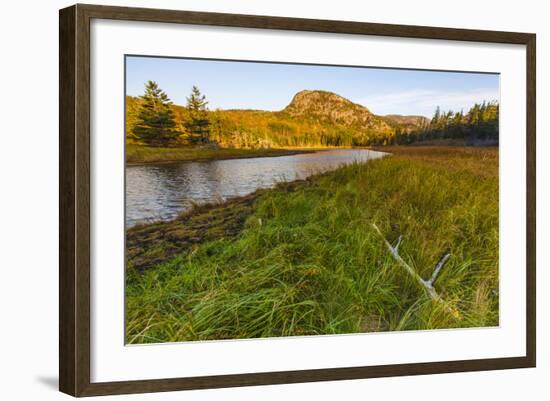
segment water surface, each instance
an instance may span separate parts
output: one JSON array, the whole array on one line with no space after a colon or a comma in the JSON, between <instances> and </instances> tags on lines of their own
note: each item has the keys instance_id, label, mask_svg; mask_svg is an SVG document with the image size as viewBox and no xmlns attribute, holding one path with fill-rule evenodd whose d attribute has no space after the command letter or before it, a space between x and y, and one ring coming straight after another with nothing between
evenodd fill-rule
<instances>
[{"instance_id":1,"label":"water surface","mask_svg":"<svg viewBox=\"0 0 550 401\"><path fill-rule=\"evenodd\" d=\"M269 188L280 182L306 178L311 175L332 170L355 161L361 162L381 157L386 153L362 149L336 149L311 153L286 156L242 159L219 160L126 166L126 223L129 228L136 224L150 221L171 219L191 207L193 203L215 202L249 194L260 188Z\"/></svg>"}]
</instances>

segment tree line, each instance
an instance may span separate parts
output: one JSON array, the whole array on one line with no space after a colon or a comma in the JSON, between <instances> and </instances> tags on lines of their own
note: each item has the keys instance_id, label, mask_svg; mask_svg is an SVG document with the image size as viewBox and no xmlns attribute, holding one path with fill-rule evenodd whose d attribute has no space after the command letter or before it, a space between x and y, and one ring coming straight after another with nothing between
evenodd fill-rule
<instances>
[{"instance_id":1,"label":"tree line","mask_svg":"<svg viewBox=\"0 0 550 401\"><path fill-rule=\"evenodd\" d=\"M499 104L495 101L474 104L466 114L462 110L458 112L449 111L443 112L437 107L432 119L418 128L413 130L407 130L396 128L396 132L394 138L394 144L409 144L422 141L442 139L458 139L465 140L466 144L473 145L480 143L498 143L499 137Z\"/></svg>"}]
</instances>

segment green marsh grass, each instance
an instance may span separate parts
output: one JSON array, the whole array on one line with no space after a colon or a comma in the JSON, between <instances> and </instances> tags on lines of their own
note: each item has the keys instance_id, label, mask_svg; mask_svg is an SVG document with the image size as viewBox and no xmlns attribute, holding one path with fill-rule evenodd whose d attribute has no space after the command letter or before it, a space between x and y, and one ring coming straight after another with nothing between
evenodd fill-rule
<instances>
[{"instance_id":1,"label":"green marsh grass","mask_svg":"<svg viewBox=\"0 0 550 401\"><path fill-rule=\"evenodd\" d=\"M292 184L258 192L240 216L242 223L238 230L227 237L222 230L171 253L146 268L135 269L132 256L128 260L126 297L127 343L140 343L268 337L493 326L498 325L498 149L401 147L389 150L393 155L385 158L348 166ZM389 254L381 238L372 228L372 222L379 226L390 243L403 235L400 254L422 277L429 278L439 258L448 251L452 255L434 285L445 302L445 306L432 301L423 290ZM143 255L149 246L162 255L163 246L146 240L141 242ZM218 214L220 210L206 208L196 213ZM459 311L459 316L448 313L448 306ZM243 207L228 202L226 208ZM226 223L231 216L220 219Z\"/></svg>"}]
</instances>

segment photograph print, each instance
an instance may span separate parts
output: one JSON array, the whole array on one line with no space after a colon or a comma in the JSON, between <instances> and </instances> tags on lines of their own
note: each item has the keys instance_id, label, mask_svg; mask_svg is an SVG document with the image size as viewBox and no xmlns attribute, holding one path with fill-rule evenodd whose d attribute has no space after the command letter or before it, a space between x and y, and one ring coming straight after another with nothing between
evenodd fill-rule
<instances>
[{"instance_id":1,"label":"photograph print","mask_svg":"<svg viewBox=\"0 0 550 401\"><path fill-rule=\"evenodd\" d=\"M499 74L445 71L139 56L125 56L125 231L126 244L125 291L125 340L130 344L372 333L412 330L459 329L499 326Z\"/></svg>"}]
</instances>

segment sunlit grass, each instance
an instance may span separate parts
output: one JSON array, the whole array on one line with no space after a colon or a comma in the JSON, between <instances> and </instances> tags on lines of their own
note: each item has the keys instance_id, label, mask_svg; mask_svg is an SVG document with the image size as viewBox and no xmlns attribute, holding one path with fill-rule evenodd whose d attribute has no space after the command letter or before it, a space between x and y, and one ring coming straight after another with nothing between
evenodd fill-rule
<instances>
[{"instance_id":1,"label":"sunlit grass","mask_svg":"<svg viewBox=\"0 0 550 401\"><path fill-rule=\"evenodd\" d=\"M307 152L306 150L288 149L274 149L270 148L262 149L251 149L219 148L213 146L205 147L158 147L144 146L132 144L126 144L126 162L130 164L158 163L165 162L208 160L260 157L275 156L281 156Z\"/></svg>"},{"instance_id":2,"label":"sunlit grass","mask_svg":"<svg viewBox=\"0 0 550 401\"><path fill-rule=\"evenodd\" d=\"M133 269L131 259L127 272L127 341L134 343L265 337L489 326L498 325L498 150L492 149L433 148L395 148L393 156L340 168L330 173L319 175L285 190L277 189L260 191L239 235L225 238L222 234L192 246L147 269ZM390 242L403 235L400 254L423 278L428 278L442 254L450 251L451 257L434 285L445 301L445 306L432 301L423 290L393 259L372 227L376 223ZM449 306L459 311L458 317L448 312Z\"/></svg>"}]
</instances>

